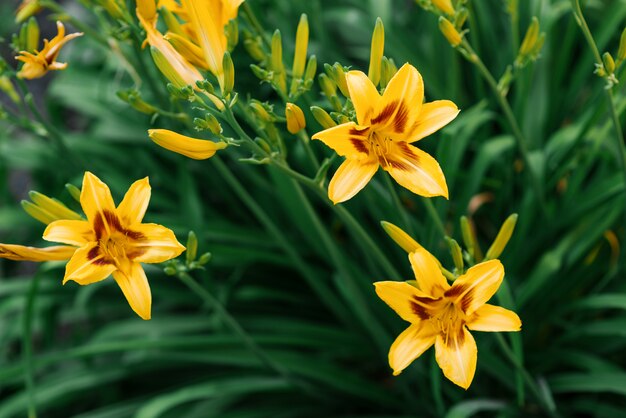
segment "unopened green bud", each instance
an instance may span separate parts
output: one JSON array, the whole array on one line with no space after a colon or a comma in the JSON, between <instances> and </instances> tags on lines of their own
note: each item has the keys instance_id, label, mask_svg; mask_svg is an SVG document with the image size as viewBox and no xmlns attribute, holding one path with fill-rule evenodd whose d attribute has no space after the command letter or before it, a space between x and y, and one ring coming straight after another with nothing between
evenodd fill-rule
<instances>
[{"instance_id":1,"label":"unopened green bud","mask_svg":"<svg viewBox=\"0 0 626 418\"><path fill-rule=\"evenodd\" d=\"M28 21L26 25L26 30L24 42L24 46L26 51L33 51L37 50L39 42L40 36L40 31L39 26L37 20L32 16Z\"/></svg>"},{"instance_id":2,"label":"unopened green bud","mask_svg":"<svg viewBox=\"0 0 626 418\"><path fill-rule=\"evenodd\" d=\"M386 221L381 221L381 225L385 231L394 242L399 245L402 249L408 253L414 252L422 247L421 245L405 232L402 229L391 223Z\"/></svg>"},{"instance_id":3,"label":"unopened green bud","mask_svg":"<svg viewBox=\"0 0 626 418\"><path fill-rule=\"evenodd\" d=\"M620 41L617 56L617 60L620 62L625 60L626 58L626 27L622 32L620 39Z\"/></svg>"},{"instance_id":4,"label":"unopened green bud","mask_svg":"<svg viewBox=\"0 0 626 418\"><path fill-rule=\"evenodd\" d=\"M7 94L14 103L19 104L21 101L21 99L9 77L7 76L0 76L0 90Z\"/></svg>"},{"instance_id":5,"label":"unopened green bud","mask_svg":"<svg viewBox=\"0 0 626 418\"><path fill-rule=\"evenodd\" d=\"M517 214L511 214L505 221L502 225L496 237L491 246L486 253L485 260L489 260L498 258L501 254L505 248L511 237L515 227L518 216Z\"/></svg>"},{"instance_id":6,"label":"unopened green bud","mask_svg":"<svg viewBox=\"0 0 626 418\"><path fill-rule=\"evenodd\" d=\"M381 63L384 51L384 27L381 19L377 18L373 33L371 45L370 60L368 72L368 77L375 86L379 84L381 73Z\"/></svg>"},{"instance_id":7,"label":"unopened green bud","mask_svg":"<svg viewBox=\"0 0 626 418\"><path fill-rule=\"evenodd\" d=\"M163 19L168 30L168 32L173 33L180 36L186 36L181 24L173 13L166 7L162 7L158 10L160 14Z\"/></svg>"},{"instance_id":8,"label":"unopened green bud","mask_svg":"<svg viewBox=\"0 0 626 418\"><path fill-rule=\"evenodd\" d=\"M226 36L227 40L227 50L232 51L238 43L239 39L239 33L238 24L236 19L233 19L228 22L224 28L224 32Z\"/></svg>"},{"instance_id":9,"label":"unopened green bud","mask_svg":"<svg viewBox=\"0 0 626 418\"><path fill-rule=\"evenodd\" d=\"M319 74L318 79L321 89L324 95L329 99L334 96L336 96L336 85L326 74L322 73L323 74Z\"/></svg>"},{"instance_id":10,"label":"unopened green bud","mask_svg":"<svg viewBox=\"0 0 626 418\"><path fill-rule=\"evenodd\" d=\"M444 36L448 41L452 47L456 47L461 44L462 40L462 36L457 30L451 22L444 17L440 15L439 22L439 28Z\"/></svg>"},{"instance_id":11,"label":"unopened green bud","mask_svg":"<svg viewBox=\"0 0 626 418\"><path fill-rule=\"evenodd\" d=\"M99 3L107 12L110 16L116 19L123 19L123 13L122 6L115 0L100 0ZM154 13L156 13L156 9L155 11Z\"/></svg>"},{"instance_id":12,"label":"unopened green bud","mask_svg":"<svg viewBox=\"0 0 626 418\"><path fill-rule=\"evenodd\" d=\"M462 235L465 247L469 255L477 262L482 261L482 253L477 240L475 232L468 218L463 215L460 220L461 228Z\"/></svg>"},{"instance_id":13,"label":"unopened green bud","mask_svg":"<svg viewBox=\"0 0 626 418\"><path fill-rule=\"evenodd\" d=\"M324 129L328 129L333 127L337 125L335 121L331 117L325 110L317 106L311 106L310 109L313 115L316 120Z\"/></svg>"},{"instance_id":14,"label":"unopened green bud","mask_svg":"<svg viewBox=\"0 0 626 418\"><path fill-rule=\"evenodd\" d=\"M304 75L304 85L307 89L311 87L314 78L316 73L317 67L317 60L315 55L312 55L308 60Z\"/></svg>"},{"instance_id":15,"label":"unopened green bud","mask_svg":"<svg viewBox=\"0 0 626 418\"><path fill-rule=\"evenodd\" d=\"M179 73L175 70L169 61L157 48L151 47L150 49L153 60L155 64L162 74L176 87L181 88L187 85L186 83Z\"/></svg>"},{"instance_id":16,"label":"unopened green bud","mask_svg":"<svg viewBox=\"0 0 626 418\"><path fill-rule=\"evenodd\" d=\"M209 113L205 115L205 120L209 131L216 135L220 135L223 131L221 124L219 122L216 117L212 114Z\"/></svg>"},{"instance_id":17,"label":"unopened green bud","mask_svg":"<svg viewBox=\"0 0 626 418\"><path fill-rule=\"evenodd\" d=\"M530 55L533 51L539 35L539 23L537 17L533 17L524 38L519 51L519 55L524 56Z\"/></svg>"},{"instance_id":18,"label":"unopened green bud","mask_svg":"<svg viewBox=\"0 0 626 418\"><path fill-rule=\"evenodd\" d=\"M302 14L297 28L294 58L292 70L292 78L297 79L302 78L305 68L308 45L309 33L309 29L308 20L306 14Z\"/></svg>"},{"instance_id":19,"label":"unopened green bud","mask_svg":"<svg viewBox=\"0 0 626 418\"><path fill-rule=\"evenodd\" d=\"M196 82L196 86L201 90L211 94L215 94L215 89L211 82L205 79L204 80L200 80Z\"/></svg>"},{"instance_id":20,"label":"unopened green bud","mask_svg":"<svg viewBox=\"0 0 626 418\"><path fill-rule=\"evenodd\" d=\"M232 91L234 87L235 71L233 62L231 56L229 52L225 52L223 58L224 83L222 94L226 98Z\"/></svg>"},{"instance_id":21,"label":"unopened green bud","mask_svg":"<svg viewBox=\"0 0 626 418\"><path fill-rule=\"evenodd\" d=\"M268 81L269 79L270 73L264 69L254 64L251 64L250 67L254 75L258 78L263 81Z\"/></svg>"},{"instance_id":22,"label":"unopened green bud","mask_svg":"<svg viewBox=\"0 0 626 418\"><path fill-rule=\"evenodd\" d=\"M23 209L28 215L37 220L47 225L57 220L55 216L49 213L49 212L27 200L22 200L21 205Z\"/></svg>"},{"instance_id":23,"label":"unopened green bud","mask_svg":"<svg viewBox=\"0 0 626 418\"><path fill-rule=\"evenodd\" d=\"M244 47L248 53L254 60L258 62L262 62L266 60L266 55L261 46L259 39L255 38L244 39Z\"/></svg>"},{"instance_id":24,"label":"unopened green bud","mask_svg":"<svg viewBox=\"0 0 626 418\"><path fill-rule=\"evenodd\" d=\"M38 0L31 0L29 1L23 1L17 10L16 17L15 19L16 23L21 23L32 16L38 13L42 8Z\"/></svg>"},{"instance_id":25,"label":"unopened green bud","mask_svg":"<svg viewBox=\"0 0 626 418\"><path fill-rule=\"evenodd\" d=\"M255 100L250 102L249 106L257 117L262 120L266 122L270 122L275 119L270 115L271 109L269 106Z\"/></svg>"},{"instance_id":26,"label":"unopened green bud","mask_svg":"<svg viewBox=\"0 0 626 418\"><path fill-rule=\"evenodd\" d=\"M76 202L80 203L80 199L81 191L78 187L72 184L68 183L64 185L66 189L71 196Z\"/></svg>"},{"instance_id":27,"label":"unopened green bud","mask_svg":"<svg viewBox=\"0 0 626 418\"><path fill-rule=\"evenodd\" d=\"M615 63L610 53L609 52L605 52L602 56L604 67L606 71L609 75L614 73L615 69Z\"/></svg>"},{"instance_id":28,"label":"unopened green bud","mask_svg":"<svg viewBox=\"0 0 626 418\"><path fill-rule=\"evenodd\" d=\"M195 260L197 255L198 243L197 236L193 231L189 231L188 237L186 245L186 261L188 265Z\"/></svg>"},{"instance_id":29,"label":"unopened green bud","mask_svg":"<svg viewBox=\"0 0 626 418\"><path fill-rule=\"evenodd\" d=\"M458 29L462 29L468 17L469 13L467 8L461 8L456 14L454 20L454 26Z\"/></svg>"},{"instance_id":30,"label":"unopened green bud","mask_svg":"<svg viewBox=\"0 0 626 418\"><path fill-rule=\"evenodd\" d=\"M281 92L286 93L286 80L284 67L282 59L282 43L280 31L277 29L274 33L272 37L271 46L271 69L273 72L273 81L276 88Z\"/></svg>"},{"instance_id":31,"label":"unopened green bud","mask_svg":"<svg viewBox=\"0 0 626 418\"><path fill-rule=\"evenodd\" d=\"M344 97L350 97L350 95L347 84L345 74L345 70L343 66L337 62L332 66L332 72L331 72L333 79L339 88Z\"/></svg>"},{"instance_id":32,"label":"unopened green bud","mask_svg":"<svg viewBox=\"0 0 626 418\"><path fill-rule=\"evenodd\" d=\"M392 59L388 59L387 57L383 57L382 61L381 70L381 74L380 87L385 88L391 79L397 72L397 68L394 63Z\"/></svg>"},{"instance_id":33,"label":"unopened green bud","mask_svg":"<svg viewBox=\"0 0 626 418\"><path fill-rule=\"evenodd\" d=\"M171 266L166 266L163 270L166 275L171 276L175 276L177 273L177 269L173 266L169 265Z\"/></svg>"},{"instance_id":34,"label":"unopened green bud","mask_svg":"<svg viewBox=\"0 0 626 418\"><path fill-rule=\"evenodd\" d=\"M29 196L33 203L53 215L56 219L77 220L81 220L82 218L79 214L66 207L64 204L57 200L35 191L30 191Z\"/></svg>"},{"instance_id":35,"label":"unopened green bud","mask_svg":"<svg viewBox=\"0 0 626 418\"><path fill-rule=\"evenodd\" d=\"M449 247L455 267L457 274L463 274L464 265L462 251L459 245L456 240L452 239L453 238L446 237L446 241Z\"/></svg>"},{"instance_id":36,"label":"unopened green bud","mask_svg":"<svg viewBox=\"0 0 626 418\"><path fill-rule=\"evenodd\" d=\"M212 258L212 254L209 252L202 254L198 260L198 264L202 266L207 264L211 259Z\"/></svg>"}]
</instances>

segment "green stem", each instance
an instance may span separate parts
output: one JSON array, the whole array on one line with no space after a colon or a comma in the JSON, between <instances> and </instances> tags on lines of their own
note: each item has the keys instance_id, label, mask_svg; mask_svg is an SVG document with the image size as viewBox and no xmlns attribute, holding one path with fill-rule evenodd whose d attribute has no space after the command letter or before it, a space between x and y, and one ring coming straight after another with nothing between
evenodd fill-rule
<instances>
[{"instance_id":1,"label":"green stem","mask_svg":"<svg viewBox=\"0 0 626 418\"><path fill-rule=\"evenodd\" d=\"M240 324L216 298L212 294L199 284L188 274L184 272L178 272L178 277L184 283L203 300L213 308L216 313L241 339L250 351L254 353L265 366L270 370L276 373L287 381L304 390L309 394L315 396L317 392L307 383L294 377L291 373L271 358L265 352L250 336Z\"/></svg>"},{"instance_id":2,"label":"green stem","mask_svg":"<svg viewBox=\"0 0 626 418\"><path fill-rule=\"evenodd\" d=\"M463 39L461 46L467 53L466 58L477 67L479 71L491 89L504 113L510 128L516 140L520 152L528 169L529 174L536 195L544 213L547 210L542 187L530 161L527 142L519 126L512 110L506 98L498 88L497 82L485 65L481 59L475 52L467 40Z\"/></svg>"},{"instance_id":3,"label":"green stem","mask_svg":"<svg viewBox=\"0 0 626 418\"><path fill-rule=\"evenodd\" d=\"M37 414L36 410L35 391L35 386L33 373L34 367L33 368L32 337L32 326L35 302L39 285L40 277L37 273L32 280L27 298L23 323L22 343L23 345L23 361L25 366L24 375L28 401L28 418L36 418Z\"/></svg>"},{"instance_id":4,"label":"green stem","mask_svg":"<svg viewBox=\"0 0 626 418\"><path fill-rule=\"evenodd\" d=\"M430 198L423 198L422 200L427 211L430 217L442 236L442 238L448 236L444 225L439 215Z\"/></svg>"},{"instance_id":5,"label":"green stem","mask_svg":"<svg viewBox=\"0 0 626 418\"><path fill-rule=\"evenodd\" d=\"M310 145L311 140L304 129L298 132L298 137L299 137L304 148L308 158L315 172L319 171L320 165Z\"/></svg>"},{"instance_id":6,"label":"green stem","mask_svg":"<svg viewBox=\"0 0 626 418\"><path fill-rule=\"evenodd\" d=\"M271 43L270 39L264 30L258 19L257 19L248 2L245 2L240 6L243 13L248 21L252 27L262 39L268 47L272 44Z\"/></svg>"}]
</instances>

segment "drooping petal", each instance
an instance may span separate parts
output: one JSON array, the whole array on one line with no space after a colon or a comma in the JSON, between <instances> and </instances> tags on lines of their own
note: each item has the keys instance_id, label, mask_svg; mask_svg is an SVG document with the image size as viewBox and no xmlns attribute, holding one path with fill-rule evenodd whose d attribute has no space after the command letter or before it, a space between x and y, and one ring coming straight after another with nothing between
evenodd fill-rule
<instances>
[{"instance_id":1,"label":"drooping petal","mask_svg":"<svg viewBox=\"0 0 626 418\"><path fill-rule=\"evenodd\" d=\"M494 332L500 332L519 331L521 328L521 320L515 312L501 307L488 304L485 304L477 309L470 317L467 323L467 327L471 330Z\"/></svg>"},{"instance_id":2,"label":"drooping petal","mask_svg":"<svg viewBox=\"0 0 626 418\"><path fill-rule=\"evenodd\" d=\"M409 254L409 259L419 287L424 293L435 298L441 297L446 290L451 288L441 271L440 266L435 257L422 247Z\"/></svg>"},{"instance_id":3,"label":"drooping petal","mask_svg":"<svg viewBox=\"0 0 626 418\"><path fill-rule=\"evenodd\" d=\"M130 226L128 236L132 238L128 243L128 248L126 252L127 257L135 262L150 263L160 263L176 257L182 253L186 248L178 242L172 230L157 224L145 223Z\"/></svg>"},{"instance_id":4,"label":"drooping petal","mask_svg":"<svg viewBox=\"0 0 626 418\"><path fill-rule=\"evenodd\" d=\"M446 336L441 334L437 336L435 345L436 353L436 360L446 377L454 383L465 389L469 387L473 379L475 373L477 361L477 347L474 339L470 332L464 327L460 327L456 332L451 333Z\"/></svg>"},{"instance_id":5,"label":"drooping petal","mask_svg":"<svg viewBox=\"0 0 626 418\"><path fill-rule=\"evenodd\" d=\"M405 282L389 281L382 281L374 283L377 295L386 303L404 320L413 323L419 323L430 318L430 306L435 304L437 301L415 287Z\"/></svg>"},{"instance_id":6,"label":"drooping petal","mask_svg":"<svg viewBox=\"0 0 626 418\"><path fill-rule=\"evenodd\" d=\"M380 99L380 96L376 88L366 74L360 71L349 71L345 76L351 100L354 106L358 123L362 125L369 125L371 119Z\"/></svg>"},{"instance_id":7,"label":"drooping petal","mask_svg":"<svg viewBox=\"0 0 626 418\"><path fill-rule=\"evenodd\" d=\"M148 177L135 181L130 187L126 193L122 201L117 208L117 213L121 220L125 225L129 225L141 222L148 206L151 195L151 189Z\"/></svg>"},{"instance_id":8,"label":"drooping petal","mask_svg":"<svg viewBox=\"0 0 626 418\"><path fill-rule=\"evenodd\" d=\"M470 315L487 302L497 291L504 277L504 270L503 266L499 260L490 260L471 267L467 272L456 280L450 289L446 292L446 296L454 298L457 306L464 311L466 315Z\"/></svg>"},{"instance_id":9,"label":"drooping petal","mask_svg":"<svg viewBox=\"0 0 626 418\"><path fill-rule=\"evenodd\" d=\"M406 140L407 134L419 116L424 95L424 89L423 80L416 68L407 63L401 67L388 84L378 105L371 120L371 124L376 126L376 130L384 134L384 136L397 140Z\"/></svg>"},{"instance_id":10,"label":"drooping petal","mask_svg":"<svg viewBox=\"0 0 626 418\"><path fill-rule=\"evenodd\" d=\"M143 319L148 321L151 317L151 292L147 278L141 264L134 262L122 270L117 270L112 274L134 312L138 314Z\"/></svg>"},{"instance_id":11,"label":"drooping petal","mask_svg":"<svg viewBox=\"0 0 626 418\"><path fill-rule=\"evenodd\" d=\"M373 160L358 160L349 158L341 164L331 180L328 189L329 197L335 204L346 201L358 193L371 179L378 169L379 163Z\"/></svg>"},{"instance_id":12,"label":"drooping petal","mask_svg":"<svg viewBox=\"0 0 626 418\"><path fill-rule=\"evenodd\" d=\"M388 164L382 166L396 181L400 185L419 195L427 197L440 196L448 197L448 191L445 177L439 165L435 159L425 152L405 142L390 142L390 152L386 157Z\"/></svg>"},{"instance_id":13,"label":"drooping petal","mask_svg":"<svg viewBox=\"0 0 626 418\"><path fill-rule=\"evenodd\" d=\"M73 280L81 285L85 285L97 282L105 279L118 268L113 264L101 253L97 243L93 242L86 245L76 250L72 257L66 266L65 276L63 280L63 284L70 280Z\"/></svg>"},{"instance_id":14,"label":"drooping petal","mask_svg":"<svg viewBox=\"0 0 626 418\"><path fill-rule=\"evenodd\" d=\"M62 243L80 247L95 240L95 236L92 227L88 221L70 220L56 220L48 225L43 234L43 239L49 241Z\"/></svg>"},{"instance_id":15,"label":"drooping petal","mask_svg":"<svg viewBox=\"0 0 626 418\"><path fill-rule=\"evenodd\" d=\"M193 159L200 160L206 159L212 157L218 150L226 148L227 144L223 142L216 142L188 137L169 130L161 129L152 129L148 131L149 136L155 143L164 148L169 150L186 156Z\"/></svg>"},{"instance_id":16,"label":"drooping petal","mask_svg":"<svg viewBox=\"0 0 626 418\"><path fill-rule=\"evenodd\" d=\"M407 142L415 142L437 131L455 119L460 111L454 103L448 100L440 100L423 104L420 112L412 127L407 133L406 138Z\"/></svg>"},{"instance_id":17,"label":"drooping petal","mask_svg":"<svg viewBox=\"0 0 626 418\"><path fill-rule=\"evenodd\" d=\"M77 248L72 246L55 246L40 248L10 244L0 244L0 258L18 261L33 261L38 262L58 260L69 260L75 252Z\"/></svg>"},{"instance_id":18,"label":"drooping petal","mask_svg":"<svg viewBox=\"0 0 626 418\"><path fill-rule=\"evenodd\" d=\"M397 376L409 365L425 351L432 346L435 342L437 334L435 330L431 327L429 323L422 323L420 324L412 324L396 338L390 349L388 358L390 366L393 370L393 374Z\"/></svg>"},{"instance_id":19,"label":"drooping petal","mask_svg":"<svg viewBox=\"0 0 626 418\"><path fill-rule=\"evenodd\" d=\"M339 155L349 157L355 159L363 159L368 157L370 153L369 146L367 142L369 131L369 127L362 127L350 121L349 123L341 124L317 133L312 136L312 139L320 140L335 151Z\"/></svg>"},{"instance_id":20,"label":"drooping petal","mask_svg":"<svg viewBox=\"0 0 626 418\"><path fill-rule=\"evenodd\" d=\"M97 177L90 172L85 172L83 180L83 184L80 197L81 206L89 221L94 226L97 218L102 218L107 213L115 213L115 206L108 186Z\"/></svg>"}]
</instances>

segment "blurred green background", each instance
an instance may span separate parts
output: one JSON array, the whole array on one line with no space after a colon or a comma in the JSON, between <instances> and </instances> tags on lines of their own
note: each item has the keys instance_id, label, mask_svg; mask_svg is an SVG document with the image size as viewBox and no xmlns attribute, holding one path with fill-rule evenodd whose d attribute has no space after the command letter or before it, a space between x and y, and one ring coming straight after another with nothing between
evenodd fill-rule
<instances>
[{"instance_id":1,"label":"blurred green background","mask_svg":"<svg viewBox=\"0 0 626 418\"><path fill-rule=\"evenodd\" d=\"M133 86L117 55L85 36L69 45L61 55L69 69L28 83L46 119L58 129L80 161L74 163L49 140L0 120L0 242L40 246L44 226L23 213L19 203L32 188L80 209L65 189L66 182L79 186L85 168L108 183L118 203L132 181L149 175L154 194L145 220L172 227L182 243L190 229L199 236L200 250L213 256L206 270L192 273L199 283L219 299L268 356L286 370L290 380L267 367L203 300L157 266L146 266L153 295L153 319L147 323L135 316L111 279L84 288L72 283L62 286L63 263L29 264L0 260L0 418L24 416L33 403L40 417L120 418L403 417L533 416L626 417L626 292L624 252L607 238L614 234L624 246L625 189L601 78L593 74L594 59L572 15L570 0L520 0L517 31L522 37L533 15L538 17L547 38L539 60L522 70L506 96L524 133L543 188L547 211L542 211L500 107L479 72L452 48L438 30L437 18L409 0L247 0L267 31L281 29L286 57L291 57L299 14L308 14L311 30L309 50L321 63L339 63L366 71L372 30L377 16L385 23L385 56L415 65L424 77L427 100L450 99L463 110L452 124L419 144L437 158L446 174L451 200L433 200L449 234L460 242L459 216L470 215L485 251L508 214L519 213L517 228L501 259L506 269L505 284L497 296L498 304L514 309L523 320L523 332L514 335L474 334L479 347L477 377L466 392L444 379L430 349L395 379L387 363L387 348L405 325L374 293L372 281L413 278L405 253L386 236L379 224L382 219L400 224L380 173L364 191L345 205L401 274L393 278L360 248L343 221L314 195L307 196L341 252L330 257L292 184L267 167L238 163L239 151L228 149L224 161L276 227L283 241L246 206L212 161L193 161L155 146L146 135L148 127L180 128L174 121L138 114L116 96L117 91ZM469 1L468 40L497 79L515 59L512 24L503 0ZM586 19L601 51L616 53L626 17L625 0L583 1ZM452 262L446 246L417 195L397 189L412 219L415 238L448 265ZM233 54L236 70L236 89L242 97L280 103L270 88L253 76L243 44ZM70 1L63 3L70 15L95 27L98 8ZM0 27L6 41L18 28L13 22L14 3L1 2ZM310 135L321 129L306 109L313 104L328 107L317 92L302 99ZM302 150L291 143L293 166L311 176ZM621 124L626 101L620 84L613 91ZM324 299L310 288L311 277L330 290L333 300ZM385 341L372 339L367 317L380 323ZM54 36L54 25L42 14L37 17L46 36ZM331 156L333 151L314 141L311 145L318 157ZM146 100L159 100L145 83L141 90ZM356 293L363 312L348 309ZM351 289L345 275L357 278L357 290ZM497 338L504 338L511 351L503 351ZM7 44L1 54L13 65ZM155 93L167 95L164 82Z\"/></svg>"}]
</instances>

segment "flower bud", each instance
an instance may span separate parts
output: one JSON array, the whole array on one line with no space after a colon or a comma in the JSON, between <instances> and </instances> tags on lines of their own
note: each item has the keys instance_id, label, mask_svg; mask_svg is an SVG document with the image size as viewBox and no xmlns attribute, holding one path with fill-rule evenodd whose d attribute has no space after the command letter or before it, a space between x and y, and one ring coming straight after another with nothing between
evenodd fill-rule
<instances>
[{"instance_id":1,"label":"flower bud","mask_svg":"<svg viewBox=\"0 0 626 418\"><path fill-rule=\"evenodd\" d=\"M462 29L468 17L469 13L467 8L461 8L456 14L454 18L454 26L459 29Z\"/></svg>"},{"instance_id":2,"label":"flower bud","mask_svg":"<svg viewBox=\"0 0 626 418\"><path fill-rule=\"evenodd\" d=\"M454 15L455 11L453 5L452 6L451 0L432 0L433 5L442 12L446 14L451 16Z\"/></svg>"},{"instance_id":3,"label":"flower bud","mask_svg":"<svg viewBox=\"0 0 626 418\"><path fill-rule=\"evenodd\" d=\"M418 243L404 231L395 225L389 222L383 221L382 220L381 224L386 233L390 236L395 243L399 245L402 249L408 253L411 253L423 247Z\"/></svg>"},{"instance_id":4,"label":"flower bud","mask_svg":"<svg viewBox=\"0 0 626 418\"><path fill-rule=\"evenodd\" d=\"M370 60L368 72L368 77L375 86L379 84L381 72L381 63L384 51L384 27L381 19L377 18L372 37L371 45Z\"/></svg>"},{"instance_id":5,"label":"flower bud","mask_svg":"<svg viewBox=\"0 0 626 418\"><path fill-rule=\"evenodd\" d=\"M470 256L477 262L482 261L482 253L479 246L473 227L467 217L462 216L460 220L461 228L462 235L465 247Z\"/></svg>"},{"instance_id":6,"label":"flower bud","mask_svg":"<svg viewBox=\"0 0 626 418\"><path fill-rule=\"evenodd\" d=\"M173 13L166 7L160 7L159 12L164 21L168 31L168 35L175 34L182 37L186 37L187 36L184 31L181 24Z\"/></svg>"},{"instance_id":7,"label":"flower bud","mask_svg":"<svg viewBox=\"0 0 626 418\"><path fill-rule=\"evenodd\" d=\"M147 131L149 136L157 145L169 150L186 156L193 159L200 160L206 159L212 157L218 150L226 148L227 144L222 142L217 143L212 141L193 138L182 135L175 132L163 129L152 129Z\"/></svg>"},{"instance_id":8,"label":"flower bud","mask_svg":"<svg viewBox=\"0 0 626 418\"><path fill-rule=\"evenodd\" d=\"M624 61L626 58L626 27L622 32L620 39L619 47L618 49L617 58L619 62Z\"/></svg>"},{"instance_id":9,"label":"flower bud","mask_svg":"<svg viewBox=\"0 0 626 418\"><path fill-rule=\"evenodd\" d=\"M514 230L518 216L517 214L511 214L505 221L502 225L496 237L491 246L486 253L485 260L489 260L498 258L501 254L505 248Z\"/></svg>"},{"instance_id":10,"label":"flower bud","mask_svg":"<svg viewBox=\"0 0 626 418\"><path fill-rule=\"evenodd\" d=\"M176 50L181 55L191 64L204 70L208 70L208 64L204 56L202 49L195 44L188 40L186 36L182 36L175 33L167 33L164 37Z\"/></svg>"},{"instance_id":11,"label":"flower bud","mask_svg":"<svg viewBox=\"0 0 626 418\"><path fill-rule=\"evenodd\" d=\"M519 55L524 56L530 55L533 51L539 35L539 23L537 17L534 16L531 21L519 50Z\"/></svg>"},{"instance_id":12,"label":"flower bud","mask_svg":"<svg viewBox=\"0 0 626 418\"><path fill-rule=\"evenodd\" d=\"M460 33L456 29L452 23L444 17L442 15L439 19L439 28L442 33L448 41L452 47L457 47L462 41L462 37Z\"/></svg>"},{"instance_id":13,"label":"flower bud","mask_svg":"<svg viewBox=\"0 0 626 418\"><path fill-rule=\"evenodd\" d=\"M188 238L186 245L186 261L188 265L195 260L197 255L198 243L197 236L193 231L189 231Z\"/></svg>"},{"instance_id":14,"label":"flower bud","mask_svg":"<svg viewBox=\"0 0 626 418\"><path fill-rule=\"evenodd\" d=\"M314 78L316 73L317 67L317 60L315 55L310 56L305 70L304 77L304 85L307 89L311 87Z\"/></svg>"},{"instance_id":15,"label":"flower bud","mask_svg":"<svg viewBox=\"0 0 626 418\"><path fill-rule=\"evenodd\" d=\"M233 62L231 56L229 52L225 52L223 58L224 83L222 91L222 95L225 97L229 95L232 91L234 87L235 71Z\"/></svg>"},{"instance_id":16,"label":"flower bud","mask_svg":"<svg viewBox=\"0 0 626 418\"><path fill-rule=\"evenodd\" d=\"M313 115L316 120L324 129L328 129L333 127L337 125L337 124L325 110L317 106L311 106L310 109Z\"/></svg>"},{"instance_id":17,"label":"flower bud","mask_svg":"<svg viewBox=\"0 0 626 418\"><path fill-rule=\"evenodd\" d=\"M308 20L306 14L302 14L298 26L296 34L296 38L294 58L292 70L292 77L295 79L302 78L305 69L307 49L308 48L309 30Z\"/></svg>"},{"instance_id":18,"label":"flower bud","mask_svg":"<svg viewBox=\"0 0 626 418\"><path fill-rule=\"evenodd\" d=\"M306 124L305 118L302 110L296 105L292 103L287 103L285 111L287 126L288 131L292 134L296 134L301 130L305 128Z\"/></svg>"},{"instance_id":19,"label":"flower bud","mask_svg":"<svg viewBox=\"0 0 626 418\"><path fill-rule=\"evenodd\" d=\"M391 79L395 74L398 70L393 60L386 58L388 57L383 57L382 61L381 70L381 74L380 87L385 88Z\"/></svg>"},{"instance_id":20,"label":"flower bud","mask_svg":"<svg viewBox=\"0 0 626 418\"><path fill-rule=\"evenodd\" d=\"M39 26L37 20L32 16L28 21L26 25L25 35L23 41L23 46L26 51L34 51L38 49L39 42L40 36L40 31Z\"/></svg>"},{"instance_id":21,"label":"flower bud","mask_svg":"<svg viewBox=\"0 0 626 418\"><path fill-rule=\"evenodd\" d=\"M228 22L224 28L224 32L226 36L227 40L227 51L232 51L238 43L239 39L239 31L238 24L236 19L233 19Z\"/></svg>"},{"instance_id":22,"label":"flower bud","mask_svg":"<svg viewBox=\"0 0 626 418\"><path fill-rule=\"evenodd\" d=\"M37 220L47 225L57 220L58 219L47 211L27 200L22 200L21 205L23 209L28 215Z\"/></svg>"},{"instance_id":23,"label":"flower bud","mask_svg":"<svg viewBox=\"0 0 626 418\"><path fill-rule=\"evenodd\" d=\"M336 96L336 85L326 74L322 73L318 77L319 84L322 91L325 96L329 99L334 96Z\"/></svg>"},{"instance_id":24,"label":"flower bud","mask_svg":"<svg viewBox=\"0 0 626 418\"><path fill-rule=\"evenodd\" d=\"M284 94L286 94L286 80L285 71L282 59L282 43L280 31L277 29L272 36L271 45L271 69L273 73L273 81L275 88Z\"/></svg>"},{"instance_id":25,"label":"flower bud","mask_svg":"<svg viewBox=\"0 0 626 418\"><path fill-rule=\"evenodd\" d=\"M449 247L455 267L457 274L463 274L464 265L462 251L457 241L449 237L446 237L446 241Z\"/></svg>"},{"instance_id":26,"label":"flower bud","mask_svg":"<svg viewBox=\"0 0 626 418\"><path fill-rule=\"evenodd\" d=\"M609 52L605 52L602 56L604 67L606 71L609 75L614 73L615 69L615 63L610 53Z\"/></svg>"},{"instance_id":27,"label":"flower bud","mask_svg":"<svg viewBox=\"0 0 626 418\"><path fill-rule=\"evenodd\" d=\"M74 185L69 183L65 184L65 187L68 192L76 202L80 203L80 199L81 189Z\"/></svg>"},{"instance_id":28,"label":"flower bud","mask_svg":"<svg viewBox=\"0 0 626 418\"><path fill-rule=\"evenodd\" d=\"M255 100L254 100L250 102L249 106L258 118L266 122L270 122L274 120L274 119L270 114L268 110L265 105Z\"/></svg>"},{"instance_id":29,"label":"flower bud","mask_svg":"<svg viewBox=\"0 0 626 418\"><path fill-rule=\"evenodd\" d=\"M23 0L17 10L15 20L16 23L21 23L32 16L33 16L43 9L38 0Z\"/></svg>"},{"instance_id":30,"label":"flower bud","mask_svg":"<svg viewBox=\"0 0 626 418\"><path fill-rule=\"evenodd\" d=\"M266 57L265 53L262 48L260 41L256 38L249 38L244 40L244 47L248 53L255 61L260 62L265 61Z\"/></svg>"},{"instance_id":31,"label":"flower bud","mask_svg":"<svg viewBox=\"0 0 626 418\"><path fill-rule=\"evenodd\" d=\"M0 90L7 94L12 101L17 104L21 103L21 99L9 77L7 76L0 76Z\"/></svg>"}]
</instances>

